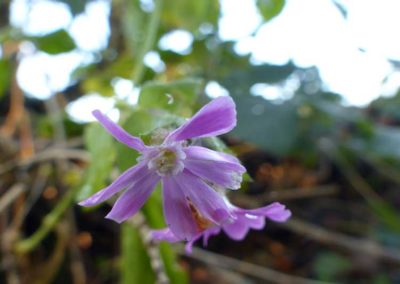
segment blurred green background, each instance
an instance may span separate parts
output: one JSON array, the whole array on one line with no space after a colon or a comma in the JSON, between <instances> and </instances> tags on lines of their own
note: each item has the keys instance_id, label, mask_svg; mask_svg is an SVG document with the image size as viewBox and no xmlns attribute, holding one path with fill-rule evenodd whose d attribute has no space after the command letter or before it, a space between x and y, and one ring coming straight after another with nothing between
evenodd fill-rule
<instances>
[{"instance_id":1,"label":"blurred green background","mask_svg":"<svg viewBox=\"0 0 400 284\"><path fill-rule=\"evenodd\" d=\"M47 0L0 1L0 216L1 260L0 283L164 283L165 278L172 283L400 283L400 225L399 221L400 151L399 77L400 43L394 32L399 20L395 13L400 8L396 1L342 1L256 0L252 1L128 0L105 1ZM293 218L286 224L267 223L266 230L250 232L243 242L233 242L222 234L212 238L207 249L198 244L192 255L184 255L180 245L154 245L145 236L149 228L164 227L159 191L153 195L140 214L127 224L119 225L103 218L111 206L106 204L93 209L81 209L76 203L107 185L121 172L136 163L137 153L116 142L96 123L90 113L98 107L132 134L147 139L152 130L166 126L177 126L210 99L221 95L231 95L237 104L238 126L223 138L206 141L213 149L236 153L248 170L242 189L228 196L239 206L253 208L275 201L285 203L293 211Z\"/></svg>"}]
</instances>

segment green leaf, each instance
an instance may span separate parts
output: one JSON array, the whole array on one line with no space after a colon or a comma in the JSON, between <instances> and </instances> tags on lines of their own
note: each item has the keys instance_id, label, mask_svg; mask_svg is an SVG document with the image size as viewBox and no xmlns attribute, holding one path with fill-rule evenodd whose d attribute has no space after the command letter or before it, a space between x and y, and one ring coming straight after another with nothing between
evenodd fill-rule
<instances>
[{"instance_id":1,"label":"green leaf","mask_svg":"<svg viewBox=\"0 0 400 284\"><path fill-rule=\"evenodd\" d=\"M245 88L246 92L252 86L257 83L267 83L272 84L280 82L286 79L295 71L295 66L291 63L282 66L265 64L256 66L249 66L236 71L234 71L221 81L226 88L231 89L236 93L241 93Z\"/></svg>"},{"instance_id":2,"label":"green leaf","mask_svg":"<svg viewBox=\"0 0 400 284\"><path fill-rule=\"evenodd\" d=\"M313 268L318 279L324 281L334 281L334 282L338 281L337 277L351 268L352 266L351 262L346 258L338 254L331 252L321 252L316 258L314 262Z\"/></svg>"},{"instance_id":3,"label":"green leaf","mask_svg":"<svg viewBox=\"0 0 400 284\"><path fill-rule=\"evenodd\" d=\"M181 116L190 116L198 94L202 85L202 81L198 79L186 79L167 83L151 82L144 85L141 90L139 100L139 106L146 108L156 108L165 110Z\"/></svg>"},{"instance_id":4,"label":"green leaf","mask_svg":"<svg viewBox=\"0 0 400 284\"><path fill-rule=\"evenodd\" d=\"M237 104L238 124L232 133L237 136L246 141L254 143L272 154L280 155L284 155L289 153L294 145L298 136L298 117L296 112L296 108L293 104L287 103L280 105L275 105L260 97L250 96L240 96L235 98Z\"/></svg>"},{"instance_id":5,"label":"green leaf","mask_svg":"<svg viewBox=\"0 0 400 284\"><path fill-rule=\"evenodd\" d=\"M259 10L265 20L268 21L277 16L282 10L285 4L285 0L258 0L257 3Z\"/></svg>"},{"instance_id":6,"label":"green leaf","mask_svg":"<svg viewBox=\"0 0 400 284\"><path fill-rule=\"evenodd\" d=\"M148 18L148 15L141 9L139 0L130 0L122 2L121 1L121 5L114 5L114 9L120 10L120 14L122 18L120 22L121 26L121 31L123 32L125 43L131 55L136 56L141 45L146 37L145 30Z\"/></svg>"},{"instance_id":7,"label":"green leaf","mask_svg":"<svg viewBox=\"0 0 400 284\"><path fill-rule=\"evenodd\" d=\"M85 145L90 154L91 160L90 166L86 170L84 183L77 197L77 200L81 200L90 196L99 190L106 186L106 182L112 169L115 158L115 150L113 146L113 137L103 129L101 125L96 123L88 126L85 130L84 137Z\"/></svg>"},{"instance_id":8,"label":"green leaf","mask_svg":"<svg viewBox=\"0 0 400 284\"><path fill-rule=\"evenodd\" d=\"M146 250L144 246L139 233L137 229L128 224L122 224L121 229L121 284L144 283L155 283L155 275L150 265L150 260Z\"/></svg>"},{"instance_id":9,"label":"green leaf","mask_svg":"<svg viewBox=\"0 0 400 284\"><path fill-rule=\"evenodd\" d=\"M197 31L201 24L206 22L212 24L216 26L219 15L219 1L211 0L192 1L182 0L165 0L163 6L163 10L161 18L162 26L167 28L168 30L173 29L184 29L193 32Z\"/></svg>"},{"instance_id":10,"label":"green leaf","mask_svg":"<svg viewBox=\"0 0 400 284\"><path fill-rule=\"evenodd\" d=\"M40 36L34 37L29 37L30 40L36 45L38 49L50 54L57 54L61 53L68 52L76 48L75 42L67 32L63 29L61 29L49 34L39 37Z\"/></svg>"},{"instance_id":11,"label":"green leaf","mask_svg":"<svg viewBox=\"0 0 400 284\"><path fill-rule=\"evenodd\" d=\"M9 88L11 83L12 77L12 72L11 65L9 61L9 60L4 59L0 59L0 98L2 97Z\"/></svg>"},{"instance_id":12,"label":"green leaf","mask_svg":"<svg viewBox=\"0 0 400 284\"><path fill-rule=\"evenodd\" d=\"M94 0L57 0L60 2L67 4L70 10L73 15L77 15L83 12L87 3L88 3Z\"/></svg>"}]
</instances>

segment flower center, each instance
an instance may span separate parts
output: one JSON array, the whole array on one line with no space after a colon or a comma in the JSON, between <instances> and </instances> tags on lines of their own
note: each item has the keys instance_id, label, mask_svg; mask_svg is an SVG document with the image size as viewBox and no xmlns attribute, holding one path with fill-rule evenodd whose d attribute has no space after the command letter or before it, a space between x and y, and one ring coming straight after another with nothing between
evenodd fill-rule
<instances>
[{"instance_id":1,"label":"flower center","mask_svg":"<svg viewBox=\"0 0 400 284\"><path fill-rule=\"evenodd\" d=\"M149 169L156 170L160 176L171 175L175 175L181 172L184 168L183 160L187 157L178 144L174 147L165 148L159 147L157 150L158 153L149 159L148 166Z\"/></svg>"}]
</instances>

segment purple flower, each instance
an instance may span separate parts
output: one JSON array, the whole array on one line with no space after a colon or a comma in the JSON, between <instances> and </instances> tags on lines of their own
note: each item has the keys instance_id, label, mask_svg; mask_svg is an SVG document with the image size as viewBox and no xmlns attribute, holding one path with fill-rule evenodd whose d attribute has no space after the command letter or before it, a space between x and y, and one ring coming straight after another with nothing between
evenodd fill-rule
<instances>
[{"instance_id":1,"label":"purple flower","mask_svg":"<svg viewBox=\"0 0 400 284\"><path fill-rule=\"evenodd\" d=\"M163 187L163 209L167 225L173 234L180 239L190 241L211 224L221 225L234 219L233 213L224 200L224 197L212 188L215 186L233 189L238 189L245 169L236 158L230 155L198 146L187 146L187 140L193 138L203 138L223 134L233 129L236 124L236 115L235 104L231 98L226 96L215 99L203 107L189 120L181 126L167 135L162 143L158 145L145 145L141 139L130 135L98 110L92 113L108 132L121 142L141 153L137 165L130 168L120 175L112 184L78 204L85 206L92 206L102 202L124 189L106 218L112 219L118 222L123 222L138 211L143 205L160 180Z\"/></svg>"},{"instance_id":2,"label":"purple flower","mask_svg":"<svg viewBox=\"0 0 400 284\"><path fill-rule=\"evenodd\" d=\"M250 229L261 230L265 225L265 218L278 222L285 222L291 215L290 210L286 209L285 206L277 202L267 206L255 209L242 209L231 204L226 200L227 204L231 211L234 220L218 226L214 225L204 229L203 231L199 233L191 240L187 242L185 249L187 253L191 253L194 242L203 237L203 246L206 246L210 237L219 234L222 229L231 239L238 240L243 240ZM174 234L169 228L151 231L153 240L160 241L176 242L184 240Z\"/></svg>"}]
</instances>

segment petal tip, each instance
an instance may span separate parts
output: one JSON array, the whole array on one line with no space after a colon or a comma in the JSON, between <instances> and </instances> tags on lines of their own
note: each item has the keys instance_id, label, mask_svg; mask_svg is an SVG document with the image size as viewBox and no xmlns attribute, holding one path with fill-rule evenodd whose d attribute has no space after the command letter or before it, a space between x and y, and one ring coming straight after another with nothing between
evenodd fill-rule
<instances>
[{"instance_id":1,"label":"petal tip","mask_svg":"<svg viewBox=\"0 0 400 284\"><path fill-rule=\"evenodd\" d=\"M105 218L116 222L120 224L124 221L126 220L124 219L122 219L118 218L111 213L113 212L108 213L105 217Z\"/></svg>"}]
</instances>

